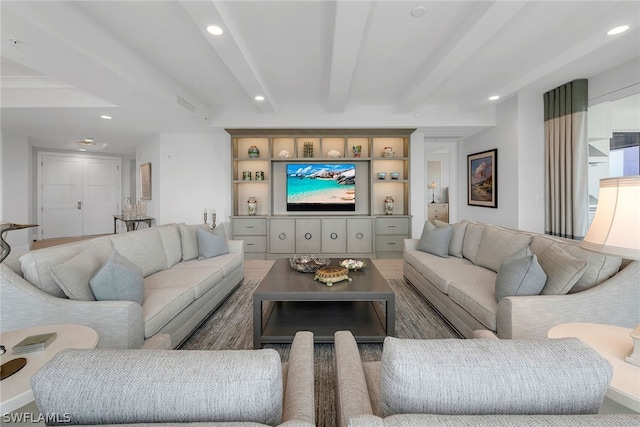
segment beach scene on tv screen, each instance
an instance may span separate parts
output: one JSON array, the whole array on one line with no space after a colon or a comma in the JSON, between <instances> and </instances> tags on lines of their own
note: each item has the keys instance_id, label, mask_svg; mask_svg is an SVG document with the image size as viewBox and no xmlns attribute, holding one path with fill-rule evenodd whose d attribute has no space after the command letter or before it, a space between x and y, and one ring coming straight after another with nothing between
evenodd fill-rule
<instances>
[{"instance_id":1,"label":"beach scene on tv screen","mask_svg":"<svg viewBox=\"0 0 640 427\"><path fill-rule=\"evenodd\" d=\"M287 204L350 204L355 205L355 164L287 164Z\"/></svg>"}]
</instances>

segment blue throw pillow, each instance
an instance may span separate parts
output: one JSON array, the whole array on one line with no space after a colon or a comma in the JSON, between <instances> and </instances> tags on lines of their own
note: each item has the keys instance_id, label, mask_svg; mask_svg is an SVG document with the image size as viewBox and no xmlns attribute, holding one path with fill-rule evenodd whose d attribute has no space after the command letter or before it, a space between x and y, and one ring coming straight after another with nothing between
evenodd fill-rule
<instances>
[{"instance_id":1,"label":"blue throw pillow","mask_svg":"<svg viewBox=\"0 0 640 427\"><path fill-rule=\"evenodd\" d=\"M449 225L437 228L428 221L424 225L420 240L415 249L438 256L446 258L448 257L449 249L449 244L451 239L453 228Z\"/></svg>"},{"instance_id":2,"label":"blue throw pillow","mask_svg":"<svg viewBox=\"0 0 640 427\"><path fill-rule=\"evenodd\" d=\"M539 295L546 283L547 276L538 262L536 255L528 255L518 258L513 258L520 253L516 253L515 255L506 259L501 265L497 273L495 283L495 296L497 301L508 296L518 296ZM530 254L527 247L526 252Z\"/></svg>"},{"instance_id":3,"label":"blue throw pillow","mask_svg":"<svg viewBox=\"0 0 640 427\"><path fill-rule=\"evenodd\" d=\"M212 232L204 228L197 228L197 238L199 255L198 259L206 259L229 253L229 249L223 227L216 227Z\"/></svg>"},{"instance_id":4,"label":"blue throw pillow","mask_svg":"<svg viewBox=\"0 0 640 427\"><path fill-rule=\"evenodd\" d=\"M90 279L89 284L96 300L100 301L104 300L133 301L141 304L144 296L144 279L142 269L135 264L127 259L118 252L114 250L107 262L100 268L94 276Z\"/></svg>"}]
</instances>

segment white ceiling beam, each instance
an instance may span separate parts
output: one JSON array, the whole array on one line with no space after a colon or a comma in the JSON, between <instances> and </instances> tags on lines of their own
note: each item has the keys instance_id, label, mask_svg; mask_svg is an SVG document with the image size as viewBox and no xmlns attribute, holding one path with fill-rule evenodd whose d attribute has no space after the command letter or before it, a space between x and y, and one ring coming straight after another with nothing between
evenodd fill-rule
<instances>
[{"instance_id":1,"label":"white ceiling beam","mask_svg":"<svg viewBox=\"0 0 640 427\"><path fill-rule=\"evenodd\" d=\"M328 112L335 113L340 113L344 112L348 98L356 66L362 47L372 8L373 2L336 2L330 72L329 83L329 91L327 107Z\"/></svg>"},{"instance_id":2,"label":"white ceiling beam","mask_svg":"<svg viewBox=\"0 0 640 427\"><path fill-rule=\"evenodd\" d=\"M190 17L245 91L262 113L277 113L277 104L260 73L241 34L224 3L220 1L202 2L187 1L181 0L180 3ZM206 27L213 24L220 26L225 33L220 36L214 36L208 33ZM265 97L265 101L255 101L255 95L261 95Z\"/></svg>"},{"instance_id":3,"label":"white ceiling beam","mask_svg":"<svg viewBox=\"0 0 640 427\"><path fill-rule=\"evenodd\" d=\"M528 2L478 2L474 8L465 18L459 28L435 56L428 58L423 68L424 71L414 84L405 91L397 105L396 112L404 114L411 112L419 104L424 103L435 90L481 47L486 43L517 14L526 6Z\"/></svg>"}]
</instances>

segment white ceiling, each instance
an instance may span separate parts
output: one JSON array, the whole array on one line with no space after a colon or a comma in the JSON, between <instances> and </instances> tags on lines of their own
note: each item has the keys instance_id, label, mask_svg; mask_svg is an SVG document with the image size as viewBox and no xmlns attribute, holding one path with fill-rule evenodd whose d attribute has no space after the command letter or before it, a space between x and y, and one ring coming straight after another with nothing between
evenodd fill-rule
<instances>
[{"instance_id":1,"label":"white ceiling","mask_svg":"<svg viewBox=\"0 0 640 427\"><path fill-rule=\"evenodd\" d=\"M225 127L418 127L428 136L458 137L482 130L493 118L494 105L487 98L496 93L503 99L524 90L545 91L576 78L589 78L640 55L640 1L628 1L203 1L1 1L1 130L29 136L33 146L53 148L77 147L73 142L89 137L106 146L105 153L132 153L136 145L159 133L202 133ZM619 36L606 36L606 31L624 23L632 28ZM219 25L225 33L217 38L206 32L206 25ZM177 105L177 95L195 107L195 114ZM410 13L417 6L425 7L425 15L415 18ZM252 99L257 93L266 97L262 103ZM113 115L113 121L99 119L100 114Z\"/></svg>"}]
</instances>

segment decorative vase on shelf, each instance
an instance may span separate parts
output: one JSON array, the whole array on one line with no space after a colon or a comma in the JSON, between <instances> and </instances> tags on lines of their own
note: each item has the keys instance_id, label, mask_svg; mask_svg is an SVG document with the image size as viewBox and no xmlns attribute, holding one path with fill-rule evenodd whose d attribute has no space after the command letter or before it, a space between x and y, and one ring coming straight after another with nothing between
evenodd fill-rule
<instances>
[{"instance_id":1,"label":"decorative vase on shelf","mask_svg":"<svg viewBox=\"0 0 640 427\"><path fill-rule=\"evenodd\" d=\"M251 146L250 146L248 150L248 154L250 158L259 158L259 150L257 146L253 145Z\"/></svg>"},{"instance_id":2,"label":"decorative vase on shelf","mask_svg":"<svg viewBox=\"0 0 640 427\"><path fill-rule=\"evenodd\" d=\"M353 157L357 157L357 158L361 157L362 146L360 145L355 145L353 146L352 147L353 153Z\"/></svg>"},{"instance_id":3,"label":"decorative vase on shelf","mask_svg":"<svg viewBox=\"0 0 640 427\"><path fill-rule=\"evenodd\" d=\"M247 199L248 207L248 215L253 216L257 215L257 199L253 196L249 196L248 201Z\"/></svg>"},{"instance_id":4,"label":"decorative vase on shelf","mask_svg":"<svg viewBox=\"0 0 640 427\"><path fill-rule=\"evenodd\" d=\"M394 200L392 196L387 196L384 200L384 213L387 215L392 215L393 213L394 204Z\"/></svg>"}]
</instances>

